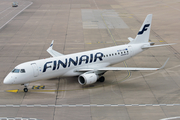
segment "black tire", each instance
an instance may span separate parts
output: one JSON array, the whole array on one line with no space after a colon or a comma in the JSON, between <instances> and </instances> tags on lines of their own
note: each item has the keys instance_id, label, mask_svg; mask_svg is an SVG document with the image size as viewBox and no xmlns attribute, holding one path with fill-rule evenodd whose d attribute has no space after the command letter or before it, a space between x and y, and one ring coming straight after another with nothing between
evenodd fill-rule
<instances>
[{"instance_id":1,"label":"black tire","mask_svg":"<svg viewBox=\"0 0 180 120\"><path fill-rule=\"evenodd\" d=\"M104 82L105 81L105 77L103 76L102 75L99 79L100 82Z\"/></svg>"},{"instance_id":2,"label":"black tire","mask_svg":"<svg viewBox=\"0 0 180 120\"><path fill-rule=\"evenodd\" d=\"M28 92L28 88L24 88L24 91L25 93Z\"/></svg>"}]
</instances>

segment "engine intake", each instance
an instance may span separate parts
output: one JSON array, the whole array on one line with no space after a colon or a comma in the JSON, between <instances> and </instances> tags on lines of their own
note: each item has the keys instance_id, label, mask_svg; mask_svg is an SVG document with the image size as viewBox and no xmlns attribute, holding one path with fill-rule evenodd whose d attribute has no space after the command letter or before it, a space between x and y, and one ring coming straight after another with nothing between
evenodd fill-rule
<instances>
[{"instance_id":1,"label":"engine intake","mask_svg":"<svg viewBox=\"0 0 180 120\"><path fill-rule=\"evenodd\" d=\"M81 75L78 77L78 82L82 85L87 85L92 84L96 82L98 80L99 76L94 73L85 73Z\"/></svg>"}]
</instances>

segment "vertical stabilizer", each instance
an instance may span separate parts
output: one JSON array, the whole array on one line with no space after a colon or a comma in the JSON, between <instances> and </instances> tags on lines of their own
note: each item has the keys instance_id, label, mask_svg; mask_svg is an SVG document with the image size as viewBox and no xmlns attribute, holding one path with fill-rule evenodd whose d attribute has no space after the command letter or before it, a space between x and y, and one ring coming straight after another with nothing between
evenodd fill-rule
<instances>
[{"instance_id":1,"label":"vertical stabilizer","mask_svg":"<svg viewBox=\"0 0 180 120\"><path fill-rule=\"evenodd\" d=\"M152 14L148 14L145 20L144 21L144 22L141 27L135 39L130 42L130 44L146 43L149 41L150 29L151 28Z\"/></svg>"}]
</instances>

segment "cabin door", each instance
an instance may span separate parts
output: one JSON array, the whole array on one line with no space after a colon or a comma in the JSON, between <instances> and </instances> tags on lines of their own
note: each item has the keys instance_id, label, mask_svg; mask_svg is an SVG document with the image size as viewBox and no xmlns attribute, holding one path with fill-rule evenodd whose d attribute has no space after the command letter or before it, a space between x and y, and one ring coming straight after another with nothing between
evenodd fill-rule
<instances>
[{"instance_id":1,"label":"cabin door","mask_svg":"<svg viewBox=\"0 0 180 120\"><path fill-rule=\"evenodd\" d=\"M130 52L128 52L131 57L133 56L133 49L131 45L128 46L128 51Z\"/></svg>"},{"instance_id":2,"label":"cabin door","mask_svg":"<svg viewBox=\"0 0 180 120\"><path fill-rule=\"evenodd\" d=\"M37 63L32 63L31 65L33 69L34 78L35 76L36 78L39 74L38 68L36 64Z\"/></svg>"}]
</instances>

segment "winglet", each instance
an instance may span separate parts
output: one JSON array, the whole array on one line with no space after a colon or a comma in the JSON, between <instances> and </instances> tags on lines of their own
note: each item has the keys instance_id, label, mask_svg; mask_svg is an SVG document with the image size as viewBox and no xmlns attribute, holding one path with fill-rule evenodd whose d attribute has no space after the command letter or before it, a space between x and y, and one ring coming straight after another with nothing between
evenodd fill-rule
<instances>
[{"instance_id":1,"label":"winglet","mask_svg":"<svg viewBox=\"0 0 180 120\"><path fill-rule=\"evenodd\" d=\"M163 69L166 65L169 59L169 57L164 64L162 64L164 65L157 70Z\"/></svg>"},{"instance_id":2,"label":"winglet","mask_svg":"<svg viewBox=\"0 0 180 120\"><path fill-rule=\"evenodd\" d=\"M62 56L63 54L60 53L54 50L53 51L53 46L54 40L52 40L52 41L49 48L47 50L48 53L54 57Z\"/></svg>"},{"instance_id":3,"label":"winglet","mask_svg":"<svg viewBox=\"0 0 180 120\"><path fill-rule=\"evenodd\" d=\"M49 48L46 50L48 51L53 49L53 45L54 41L53 39L52 41Z\"/></svg>"},{"instance_id":4,"label":"winglet","mask_svg":"<svg viewBox=\"0 0 180 120\"><path fill-rule=\"evenodd\" d=\"M54 39L53 41L52 39L52 41L49 48L53 48Z\"/></svg>"}]
</instances>

